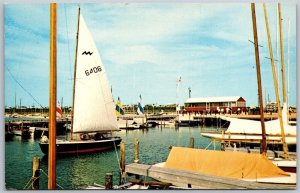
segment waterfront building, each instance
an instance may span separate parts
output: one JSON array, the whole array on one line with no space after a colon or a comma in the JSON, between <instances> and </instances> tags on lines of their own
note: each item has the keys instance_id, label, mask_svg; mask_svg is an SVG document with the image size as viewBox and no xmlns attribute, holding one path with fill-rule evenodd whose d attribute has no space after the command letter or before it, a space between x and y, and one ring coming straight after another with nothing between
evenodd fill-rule
<instances>
[{"instance_id":1,"label":"waterfront building","mask_svg":"<svg viewBox=\"0 0 300 193\"><path fill-rule=\"evenodd\" d=\"M243 97L237 96L230 96L226 97L210 97L194 98L190 98L186 100L185 105L185 111L187 112L208 113L237 113L246 111L246 101Z\"/></svg>"},{"instance_id":2,"label":"waterfront building","mask_svg":"<svg viewBox=\"0 0 300 193\"><path fill-rule=\"evenodd\" d=\"M277 112L278 106L277 108L277 103L275 102L270 102L266 104L265 107L265 111L268 112Z\"/></svg>"}]
</instances>

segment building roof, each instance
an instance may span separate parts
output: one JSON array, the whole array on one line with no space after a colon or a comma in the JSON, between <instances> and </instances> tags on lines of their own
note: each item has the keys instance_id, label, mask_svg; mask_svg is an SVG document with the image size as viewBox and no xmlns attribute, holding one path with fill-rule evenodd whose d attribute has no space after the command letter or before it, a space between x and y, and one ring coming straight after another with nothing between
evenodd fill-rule
<instances>
[{"instance_id":1,"label":"building roof","mask_svg":"<svg viewBox=\"0 0 300 193\"><path fill-rule=\"evenodd\" d=\"M234 102L240 99L240 98L244 99L240 96L229 96L227 97L207 97L195 98L191 98L187 99L185 103L192 103L209 102Z\"/></svg>"}]
</instances>

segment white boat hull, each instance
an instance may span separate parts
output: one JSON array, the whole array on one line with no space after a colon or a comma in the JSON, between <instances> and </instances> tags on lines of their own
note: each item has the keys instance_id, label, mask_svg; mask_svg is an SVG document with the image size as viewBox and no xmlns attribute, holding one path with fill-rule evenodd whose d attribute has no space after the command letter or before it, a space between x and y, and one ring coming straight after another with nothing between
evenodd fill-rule
<instances>
[{"instance_id":1,"label":"white boat hull","mask_svg":"<svg viewBox=\"0 0 300 193\"><path fill-rule=\"evenodd\" d=\"M250 140L257 141L262 140L262 136L261 135L251 134L237 134L231 133L233 134L227 134L227 133L223 135L220 133L201 133L202 136L210 138L226 140L235 140L246 141L244 140L252 141ZM287 145L288 144L296 144L296 136L287 136L285 137ZM281 140L281 136L277 135L279 136L268 136L266 137L267 141L276 141L280 142Z\"/></svg>"}]
</instances>

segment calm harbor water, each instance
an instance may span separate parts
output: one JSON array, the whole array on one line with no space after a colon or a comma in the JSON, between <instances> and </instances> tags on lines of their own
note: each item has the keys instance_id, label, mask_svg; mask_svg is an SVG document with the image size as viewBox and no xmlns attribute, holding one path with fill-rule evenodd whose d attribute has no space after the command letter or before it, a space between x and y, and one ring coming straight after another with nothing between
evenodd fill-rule
<instances>
[{"instance_id":1,"label":"calm harbor water","mask_svg":"<svg viewBox=\"0 0 300 193\"><path fill-rule=\"evenodd\" d=\"M140 143L139 154L140 163L149 164L153 164L165 161L168 155L170 146L188 146L190 137L194 137L195 141L195 148L204 148L210 143L209 139L205 138L200 135L201 129L200 127L161 128L158 127L141 130L135 130L127 131L123 130L117 133L125 142L126 164L132 163L134 158L134 138L138 138ZM58 185L57 189L83 189L95 183L104 185L105 174L109 172L113 174L114 185L118 185L119 179L119 164L118 160L119 154L119 148L116 152L114 150L84 155L78 155L66 157L61 157L57 158L57 177L56 181ZM22 189L27 188L32 174L32 160L35 155L39 156L41 160L40 164L42 169L40 181L40 189L47 189L47 175L48 165L47 167L48 158L44 156L39 147L38 140L31 139L23 140L19 136L15 136L13 140L5 142L5 179L6 189ZM211 144L208 149L214 149ZM216 148L220 149L219 145Z\"/></svg>"}]
</instances>

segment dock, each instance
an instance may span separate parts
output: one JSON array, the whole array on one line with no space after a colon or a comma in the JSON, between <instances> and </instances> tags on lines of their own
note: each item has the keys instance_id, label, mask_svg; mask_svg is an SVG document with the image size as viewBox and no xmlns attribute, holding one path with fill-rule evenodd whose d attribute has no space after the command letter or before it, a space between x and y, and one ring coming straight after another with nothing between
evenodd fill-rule
<instances>
[{"instance_id":1,"label":"dock","mask_svg":"<svg viewBox=\"0 0 300 193\"><path fill-rule=\"evenodd\" d=\"M10 130L14 130L15 128L24 129L24 128L29 129L30 127L34 128L35 137L36 136L41 136L41 133L47 132L45 134L49 133L48 132L48 128L49 120L47 119L32 119L32 120L24 118L25 119L19 120L20 119L16 120L12 119L8 121L5 122L5 128ZM71 121L66 119L64 120L57 120L56 126L57 128L57 134L60 135L61 135L65 133L67 129L67 124L70 124Z\"/></svg>"},{"instance_id":2,"label":"dock","mask_svg":"<svg viewBox=\"0 0 300 193\"><path fill-rule=\"evenodd\" d=\"M226 178L215 176L211 176L203 174L198 173L172 169L162 167L154 165L149 165L143 164L133 163L125 166L125 171L127 175L133 174L134 175L140 175L152 178L163 182L170 183L174 185L188 188L199 189L275 189L279 190L288 189L295 189L296 187L295 185L291 185L259 183L258 182L239 180L238 179Z\"/></svg>"}]
</instances>

